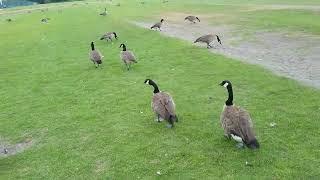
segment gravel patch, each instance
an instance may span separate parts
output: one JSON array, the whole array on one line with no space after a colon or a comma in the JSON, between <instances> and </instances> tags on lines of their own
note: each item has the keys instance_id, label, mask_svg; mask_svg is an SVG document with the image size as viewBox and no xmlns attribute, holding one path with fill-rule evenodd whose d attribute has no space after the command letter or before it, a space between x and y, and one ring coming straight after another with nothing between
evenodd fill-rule
<instances>
[{"instance_id":1,"label":"gravel patch","mask_svg":"<svg viewBox=\"0 0 320 180\"><path fill-rule=\"evenodd\" d=\"M293 35L285 32L256 32L249 35L250 38L243 37L241 31L231 26L222 26L224 25L214 26L209 25L200 17L201 23L194 24L183 21L186 14L182 14L175 13L176 17L171 20L165 22L162 29L161 34L171 37L177 38L192 42L199 36L211 33L218 34L222 41L223 46L217 44L211 49L209 51L220 54L249 63L261 65L279 75L294 79L311 86L320 88L320 37L304 34L297 34ZM131 22L138 26L149 29L154 22ZM206 47L206 45L197 45L198 46Z\"/></svg>"},{"instance_id":2,"label":"gravel patch","mask_svg":"<svg viewBox=\"0 0 320 180\"><path fill-rule=\"evenodd\" d=\"M5 157L15 155L15 154L23 152L25 149L30 148L33 144L33 143L32 139L26 139L22 142L15 144L11 144L7 142L3 139L0 138L0 157Z\"/></svg>"}]
</instances>

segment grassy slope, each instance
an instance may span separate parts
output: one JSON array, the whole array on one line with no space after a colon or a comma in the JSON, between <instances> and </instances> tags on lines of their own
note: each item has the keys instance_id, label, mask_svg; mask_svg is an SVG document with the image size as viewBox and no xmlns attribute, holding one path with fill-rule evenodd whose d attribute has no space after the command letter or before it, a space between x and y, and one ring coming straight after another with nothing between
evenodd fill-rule
<instances>
[{"instance_id":1,"label":"grassy slope","mask_svg":"<svg viewBox=\"0 0 320 180\"><path fill-rule=\"evenodd\" d=\"M2 98L0 118L0 135L15 143L31 136L36 144L23 153L7 158L2 158L0 162L0 179L21 178L47 178L54 179L67 177L75 179L102 178L102 177L155 178L156 171L160 170L165 177L178 178L192 177L197 178L218 176L231 178L240 177L267 177L290 178L319 176L319 112L320 91L304 87L291 80L274 76L269 72L258 67L231 60L227 58L209 53L205 50L176 40L160 36L157 32L137 28L128 24L125 19L133 14L138 17L149 13L151 9L160 7L150 5L137 15L137 6L123 4L121 7L109 7L112 15L107 17L100 17L96 15L102 8L92 5L88 8L80 7L68 8L60 14L56 11L49 11L47 16L53 19L49 24L40 24L41 12L15 16L16 21L8 25L0 21L1 30L0 60L1 87L0 94ZM217 85L222 79L231 79L234 83L236 103L242 106L251 112L262 147L259 151L236 150L234 142L223 139L219 121L219 117L226 95L225 90ZM181 120L173 130L165 128L164 123L158 124L153 121L153 115L150 108L151 88L142 84L146 77L154 79L159 83L160 89L170 92L176 101L178 114ZM118 58L120 42L127 42L128 48L133 49L140 61L130 72L125 71ZM94 39L97 47L105 56L103 69L95 69L88 59L89 42ZM97 40L101 32L114 30L119 32L120 40L112 45ZM277 128L269 128L269 122L277 122ZM247 160L255 166L249 167L244 165Z\"/></svg>"}]
</instances>

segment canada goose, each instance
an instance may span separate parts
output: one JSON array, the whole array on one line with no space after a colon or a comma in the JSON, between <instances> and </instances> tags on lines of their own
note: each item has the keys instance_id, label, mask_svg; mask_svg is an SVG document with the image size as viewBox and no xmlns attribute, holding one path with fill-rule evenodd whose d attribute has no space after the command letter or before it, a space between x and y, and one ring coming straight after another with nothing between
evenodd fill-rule
<instances>
[{"instance_id":1,"label":"canada goose","mask_svg":"<svg viewBox=\"0 0 320 180\"><path fill-rule=\"evenodd\" d=\"M104 12L100 13L100 15L105 16L107 15L107 9L105 8Z\"/></svg>"},{"instance_id":2,"label":"canada goose","mask_svg":"<svg viewBox=\"0 0 320 180\"><path fill-rule=\"evenodd\" d=\"M108 32L104 34L100 39L100 40L104 40L104 39L108 41L110 40L111 42L113 38L118 39L118 37L116 33L117 32Z\"/></svg>"},{"instance_id":3,"label":"canada goose","mask_svg":"<svg viewBox=\"0 0 320 180\"><path fill-rule=\"evenodd\" d=\"M126 46L125 44L121 44L119 48L123 47L122 48L124 49L120 52L120 57L123 61L125 64L127 68L127 70L129 70L131 65L131 63L137 63L136 59L133 53L134 52L128 51L127 52Z\"/></svg>"},{"instance_id":4,"label":"canada goose","mask_svg":"<svg viewBox=\"0 0 320 180\"><path fill-rule=\"evenodd\" d=\"M163 23L164 19L161 19L160 22L157 23L152 26L151 29L158 28L160 32L162 30L160 29Z\"/></svg>"},{"instance_id":5,"label":"canada goose","mask_svg":"<svg viewBox=\"0 0 320 180\"><path fill-rule=\"evenodd\" d=\"M196 23L196 21L200 22L200 19L198 17L194 16L188 16L184 19L187 20L193 23Z\"/></svg>"},{"instance_id":6,"label":"canada goose","mask_svg":"<svg viewBox=\"0 0 320 180\"><path fill-rule=\"evenodd\" d=\"M45 23L49 22L47 21L51 19L49 18L45 18L41 19L41 22Z\"/></svg>"},{"instance_id":7,"label":"canada goose","mask_svg":"<svg viewBox=\"0 0 320 180\"><path fill-rule=\"evenodd\" d=\"M207 44L207 48L211 48L214 46L211 46L211 44L214 40L215 36L216 37L218 42L222 45L221 41L218 35L208 34L210 35L205 35L200 37L193 42L195 43L200 42L205 43Z\"/></svg>"},{"instance_id":8,"label":"canada goose","mask_svg":"<svg viewBox=\"0 0 320 180\"><path fill-rule=\"evenodd\" d=\"M100 65L101 63L102 65L102 60L103 56L102 55L99 51L95 49L94 42L91 42L91 51L89 53L90 59L94 64L96 67L97 69Z\"/></svg>"},{"instance_id":9,"label":"canada goose","mask_svg":"<svg viewBox=\"0 0 320 180\"><path fill-rule=\"evenodd\" d=\"M220 83L220 85L225 87L228 91L228 98L224 105L222 113L220 118L222 126L224 130L224 135L229 138L231 137L240 144L236 145L239 147L243 147L243 143L248 147L252 149L256 149L260 146L256 138L254 133L252 121L248 112L241 108L233 105L233 91L231 82L227 80L225 80Z\"/></svg>"},{"instance_id":10,"label":"canada goose","mask_svg":"<svg viewBox=\"0 0 320 180\"><path fill-rule=\"evenodd\" d=\"M168 93L160 91L157 85L154 81L150 79L147 79L143 82L146 84L153 86L154 90L153 92L153 96L151 104L151 106L156 115L157 121L160 122L163 120L167 120L168 121L170 125L168 127L170 128L174 126L174 122L178 122L178 119L175 112L175 104L172 98Z\"/></svg>"}]
</instances>

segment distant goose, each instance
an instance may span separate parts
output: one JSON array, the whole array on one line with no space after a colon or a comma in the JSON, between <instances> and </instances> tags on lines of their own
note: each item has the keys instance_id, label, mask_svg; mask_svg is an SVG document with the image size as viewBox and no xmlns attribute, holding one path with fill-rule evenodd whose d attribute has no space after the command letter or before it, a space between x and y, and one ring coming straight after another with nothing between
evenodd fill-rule
<instances>
[{"instance_id":1,"label":"distant goose","mask_svg":"<svg viewBox=\"0 0 320 180\"><path fill-rule=\"evenodd\" d=\"M174 122L178 122L178 119L175 112L175 104L172 97L168 93L160 91L157 85L154 81L150 79L147 79L143 82L146 84L153 86L154 89L153 94L152 103L151 101L151 106L153 110L156 115L156 120L159 122L163 121L161 120L166 120L168 121L170 125L169 128L173 127L174 126Z\"/></svg>"},{"instance_id":2,"label":"distant goose","mask_svg":"<svg viewBox=\"0 0 320 180\"><path fill-rule=\"evenodd\" d=\"M188 16L184 19L187 20L193 23L196 23L196 21L200 22L200 19L198 17L194 16Z\"/></svg>"},{"instance_id":3,"label":"distant goose","mask_svg":"<svg viewBox=\"0 0 320 180\"><path fill-rule=\"evenodd\" d=\"M107 15L107 9L105 7L104 12L100 13L100 15L105 16Z\"/></svg>"},{"instance_id":4,"label":"distant goose","mask_svg":"<svg viewBox=\"0 0 320 180\"><path fill-rule=\"evenodd\" d=\"M152 26L151 29L156 29L156 28L160 30L158 31L161 31L161 27L163 23L164 19L161 19L160 22L157 23Z\"/></svg>"},{"instance_id":5,"label":"distant goose","mask_svg":"<svg viewBox=\"0 0 320 180\"><path fill-rule=\"evenodd\" d=\"M118 37L116 33L117 32L108 32L104 34L100 39L101 40L105 40L110 41L108 40L112 41L113 38L118 39Z\"/></svg>"},{"instance_id":6,"label":"distant goose","mask_svg":"<svg viewBox=\"0 0 320 180\"><path fill-rule=\"evenodd\" d=\"M120 52L120 57L121 59L125 64L127 68L127 70L130 70L132 62L133 63L137 63L136 59L133 53L134 52L128 51L127 52L126 46L125 44L121 44L119 48L123 47L122 48L124 49Z\"/></svg>"},{"instance_id":7,"label":"distant goose","mask_svg":"<svg viewBox=\"0 0 320 180\"><path fill-rule=\"evenodd\" d=\"M233 137L232 138L239 143L237 146L242 147L244 143L248 148L255 149L259 148L260 146L256 138L254 133L252 121L250 117L249 113L239 107L233 105L233 91L231 82L227 80L225 80L220 83L220 85L226 87L228 91L228 98L224 105L222 113L220 118L222 126L223 127L225 136L229 138Z\"/></svg>"},{"instance_id":8,"label":"distant goose","mask_svg":"<svg viewBox=\"0 0 320 180\"><path fill-rule=\"evenodd\" d=\"M41 22L46 23L51 19L49 18L45 18L41 19Z\"/></svg>"},{"instance_id":9,"label":"distant goose","mask_svg":"<svg viewBox=\"0 0 320 180\"><path fill-rule=\"evenodd\" d=\"M201 43L205 43L207 44L207 48L211 48L214 46L211 46L211 44L214 40L216 36L217 41L222 45L221 41L218 35L208 34L210 35L205 35L200 37L194 41L194 43L201 42Z\"/></svg>"},{"instance_id":10,"label":"distant goose","mask_svg":"<svg viewBox=\"0 0 320 180\"><path fill-rule=\"evenodd\" d=\"M93 62L97 69L100 65L101 63L102 65L102 60L103 56L99 51L95 49L94 42L91 42L91 51L89 53L90 60Z\"/></svg>"}]
</instances>

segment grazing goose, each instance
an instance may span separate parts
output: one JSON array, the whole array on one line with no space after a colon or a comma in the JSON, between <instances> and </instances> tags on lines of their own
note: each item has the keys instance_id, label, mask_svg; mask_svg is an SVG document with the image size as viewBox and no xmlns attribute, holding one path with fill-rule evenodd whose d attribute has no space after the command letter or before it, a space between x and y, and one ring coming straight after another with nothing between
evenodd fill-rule
<instances>
[{"instance_id":1,"label":"grazing goose","mask_svg":"<svg viewBox=\"0 0 320 180\"><path fill-rule=\"evenodd\" d=\"M100 15L105 16L107 15L107 9L105 7L104 12L100 13Z\"/></svg>"},{"instance_id":2,"label":"grazing goose","mask_svg":"<svg viewBox=\"0 0 320 180\"><path fill-rule=\"evenodd\" d=\"M51 19L49 18L45 18L41 19L41 22L46 23Z\"/></svg>"},{"instance_id":3,"label":"grazing goose","mask_svg":"<svg viewBox=\"0 0 320 180\"><path fill-rule=\"evenodd\" d=\"M163 23L164 19L161 19L160 22L157 23L152 26L151 29L157 29L155 28L159 29L160 32L162 30L160 29Z\"/></svg>"},{"instance_id":4,"label":"grazing goose","mask_svg":"<svg viewBox=\"0 0 320 180\"><path fill-rule=\"evenodd\" d=\"M158 87L156 83L150 79L146 79L144 83L150 85L154 88L152 101L151 106L156 115L157 121L160 122L163 120L167 120L169 122L169 126L168 127L170 128L174 126L174 122L178 122L178 119L175 112L175 104L172 98L169 94L165 92L161 92Z\"/></svg>"},{"instance_id":5,"label":"grazing goose","mask_svg":"<svg viewBox=\"0 0 320 180\"><path fill-rule=\"evenodd\" d=\"M220 83L220 85L226 87L228 91L228 98L224 105L222 113L220 118L222 126L223 127L225 136L229 138L231 137L240 144L236 146L238 147L243 147L243 143L249 148L253 149L257 149L260 146L256 138L254 133L252 121L248 112L241 108L233 105L233 91L231 82L227 80L225 80Z\"/></svg>"},{"instance_id":6,"label":"grazing goose","mask_svg":"<svg viewBox=\"0 0 320 180\"><path fill-rule=\"evenodd\" d=\"M95 49L94 42L91 42L91 51L89 53L90 59L94 64L96 67L97 69L100 65L101 63L102 65L102 60L103 56L102 55L99 51Z\"/></svg>"},{"instance_id":7,"label":"grazing goose","mask_svg":"<svg viewBox=\"0 0 320 180\"><path fill-rule=\"evenodd\" d=\"M110 40L111 42L113 38L117 39L118 37L116 33L117 32L108 32L104 34L100 39L100 40L104 40L104 39L108 41Z\"/></svg>"},{"instance_id":8,"label":"grazing goose","mask_svg":"<svg viewBox=\"0 0 320 180\"><path fill-rule=\"evenodd\" d=\"M123 47L122 48L124 49L120 52L120 57L123 61L125 64L127 68L127 70L129 70L131 66L131 63L137 63L136 59L133 53L134 52L128 51L127 52L126 46L125 44L121 44L119 48Z\"/></svg>"},{"instance_id":9,"label":"grazing goose","mask_svg":"<svg viewBox=\"0 0 320 180\"><path fill-rule=\"evenodd\" d=\"M198 17L194 16L188 16L184 19L187 20L193 23L196 23L196 21L200 22L200 19Z\"/></svg>"},{"instance_id":10,"label":"grazing goose","mask_svg":"<svg viewBox=\"0 0 320 180\"><path fill-rule=\"evenodd\" d=\"M211 48L214 46L211 46L211 44L214 40L216 36L218 42L222 45L221 41L218 35L208 34L210 35L205 35L200 37L193 42L195 43L200 42L205 43L207 44L207 48Z\"/></svg>"}]
</instances>

